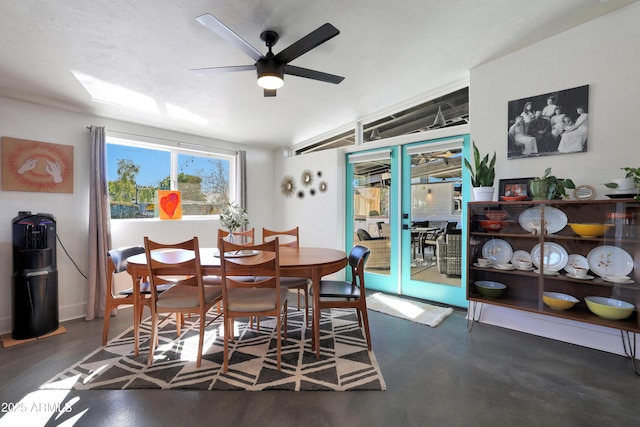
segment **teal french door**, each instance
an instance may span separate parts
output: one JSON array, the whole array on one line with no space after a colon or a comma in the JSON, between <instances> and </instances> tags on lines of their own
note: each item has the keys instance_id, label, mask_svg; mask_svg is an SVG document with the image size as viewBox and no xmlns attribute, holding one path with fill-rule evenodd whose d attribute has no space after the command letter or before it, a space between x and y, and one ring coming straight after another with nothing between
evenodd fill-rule
<instances>
[{"instance_id":1,"label":"teal french door","mask_svg":"<svg viewBox=\"0 0 640 427\"><path fill-rule=\"evenodd\" d=\"M365 279L367 288L392 293L399 293L400 262L399 207L399 146L356 153L347 155L346 222L346 237L347 249L358 243L369 248L371 252L365 269Z\"/></svg>"},{"instance_id":2,"label":"teal french door","mask_svg":"<svg viewBox=\"0 0 640 427\"><path fill-rule=\"evenodd\" d=\"M365 272L365 278L368 289L415 297L462 307L467 307L465 287L466 271L462 264L465 257L466 225L466 213L463 200L469 200L469 189L462 184L468 181L468 172L462 168L462 156L468 155L470 141L468 135L459 136L347 154L346 178L346 244L348 249L357 244L368 247L371 251ZM438 259L437 245L424 245L426 231L439 223L455 226L462 239L456 260L458 276L443 268L444 259Z\"/></svg>"},{"instance_id":3,"label":"teal french door","mask_svg":"<svg viewBox=\"0 0 640 427\"><path fill-rule=\"evenodd\" d=\"M402 237L401 294L466 308L466 270L464 262L466 258L466 208L462 200L469 200L469 190L466 185L468 172L461 164L471 142L468 134L404 145L402 149L401 210L402 224L401 231Z\"/></svg>"}]
</instances>

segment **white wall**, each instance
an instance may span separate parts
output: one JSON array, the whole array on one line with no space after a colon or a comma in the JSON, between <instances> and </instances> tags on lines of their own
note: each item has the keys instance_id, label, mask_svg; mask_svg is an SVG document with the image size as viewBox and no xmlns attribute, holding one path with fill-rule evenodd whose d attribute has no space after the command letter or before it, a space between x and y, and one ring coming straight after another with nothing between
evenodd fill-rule
<instances>
[{"instance_id":1,"label":"white wall","mask_svg":"<svg viewBox=\"0 0 640 427\"><path fill-rule=\"evenodd\" d=\"M274 227L284 229L300 226L300 241L303 246L311 246L344 249L344 153L340 150L328 150L292 157L285 157L277 151L274 183L275 217ZM298 198L296 194L289 198L283 196L280 191L280 184L283 178L288 175L294 178L296 185L296 193L301 190L305 194L303 198ZM308 187L302 186L301 175L306 170L312 171L315 181ZM323 193L318 190L321 181L327 182L327 191ZM315 195L309 195L309 189L316 189ZM318 177L317 172L321 172L322 176Z\"/></svg>"},{"instance_id":2,"label":"white wall","mask_svg":"<svg viewBox=\"0 0 640 427\"><path fill-rule=\"evenodd\" d=\"M587 184L596 188L598 200L606 198L607 190L602 184L624 174L619 168L626 166L638 167L638 136L640 132L640 121L638 117L640 58L637 54L640 37L640 3L635 4L524 49L471 70L470 77L470 102L471 134L482 153L497 151L496 179L541 176L546 167L551 167L555 176L574 179L576 185ZM582 153L513 160L507 160L507 103L512 100L588 84L590 86L588 152ZM490 306L484 306L483 321L503 326L603 350L622 354L622 345L618 331Z\"/></svg>"},{"instance_id":3,"label":"white wall","mask_svg":"<svg viewBox=\"0 0 640 427\"><path fill-rule=\"evenodd\" d=\"M472 137L482 153L497 151L496 179L541 176L547 167L551 167L554 175L573 179L577 185L588 184L596 188L597 198L604 199L608 191L602 184L625 174L619 169L624 166L638 166L638 144L637 137L640 132L640 121L638 115L640 56L636 54L640 37L640 3L635 4L502 58L472 69L470 75L470 112ZM512 160L507 159L507 105L509 101L589 84L589 121L588 152L581 153Z\"/></svg>"},{"instance_id":4,"label":"white wall","mask_svg":"<svg viewBox=\"0 0 640 427\"><path fill-rule=\"evenodd\" d=\"M74 190L73 194L0 191L0 334L11 331L12 308L11 304L13 267L12 262L12 236L11 223L20 211L50 213L56 217L58 235L62 243L82 272L86 275L88 268L87 249L88 245L89 173L88 163L90 155L88 125L104 126L109 130L201 145L209 145L228 150L247 149L248 207L251 225L260 228L264 225L273 223L274 174L272 150L250 148L241 145L155 129L54 108L50 108L0 97L0 136L4 136L74 146ZM173 239L198 235L203 245L215 246L215 238L219 222L212 220L197 221L185 219L180 221L114 221L112 225L113 247L126 245L141 244L144 235ZM60 321L83 316L85 309L87 281L77 269L59 244L57 248Z\"/></svg>"}]
</instances>

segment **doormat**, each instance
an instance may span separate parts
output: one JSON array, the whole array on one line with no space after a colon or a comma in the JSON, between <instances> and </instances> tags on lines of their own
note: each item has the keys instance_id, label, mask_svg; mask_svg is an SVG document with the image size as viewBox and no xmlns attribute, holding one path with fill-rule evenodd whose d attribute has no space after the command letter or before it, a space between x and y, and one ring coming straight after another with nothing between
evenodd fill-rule
<instances>
[{"instance_id":1,"label":"doormat","mask_svg":"<svg viewBox=\"0 0 640 427\"><path fill-rule=\"evenodd\" d=\"M381 293L375 293L367 298L367 308L376 311L400 318L434 327L438 325L454 311L451 307L446 308L399 297Z\"/></svg>"},{"instance_id":2,"label":"doormat","mask_svg":"<svg viewBox=\"0 0 640 427\"><path fill-rule=\"evenodd\" d=\"M174 319L164 323L159 330L159 344L154 354L154 364L147 366L150 331L150 318L141 324L140 351L138 356L134 355L134 341L132 327L46 383L40 389L90 390L95 389L137 389L240 390L336 391L385 390L386 386L374 353L368 349L354 309L322 310L320 325L320 358L316 359L315 351L311 350L311 328L307 329L303 311L289 308L287 338L282 340L282 353L281 371L276 370L276 319L269 317L261 318L259 330L246 319L235 319L236 339L230 343L228 373L222 371L223 356L222 317L212 322L205 330L205 340L201 368L196 368L199 323L197 315L186 319L181 337L177 339Z\"/></svg>"}]
</instances>

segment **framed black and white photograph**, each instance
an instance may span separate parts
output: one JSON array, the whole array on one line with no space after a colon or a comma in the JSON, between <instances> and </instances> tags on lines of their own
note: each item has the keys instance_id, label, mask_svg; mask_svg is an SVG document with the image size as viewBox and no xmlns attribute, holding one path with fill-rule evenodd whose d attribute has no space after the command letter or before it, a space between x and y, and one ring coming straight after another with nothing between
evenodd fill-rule
<instances>
[{"instance_id":1,"label":"framed black and white photograph","mask_svg":"<svg viewBox=\"0 0 640 427\"><path fill-rule=\"evenodd\" d=\"M589 85L577 87L528 97L508 102L508 159L516 159L552 155L577 153L587 151Z\"/></svg>"},{"instance_id":2,"label":"framed black and white photograph","mask_svg":"<svg viewBox=\"0 0 640 427\"><path fill-rule=\"evenodd\" d=\"M499 180L499 198L502 200L509 201L526 200L530 198L530 192L529 183L533 178L528 178L503 179Z\"/></svg>"}]
</instances>

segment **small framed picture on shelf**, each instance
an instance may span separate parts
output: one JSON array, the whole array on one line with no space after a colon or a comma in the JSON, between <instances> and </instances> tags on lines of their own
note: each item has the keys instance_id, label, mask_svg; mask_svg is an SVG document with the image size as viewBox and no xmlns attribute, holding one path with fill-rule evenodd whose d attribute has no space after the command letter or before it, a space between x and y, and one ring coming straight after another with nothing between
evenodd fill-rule
<instances>
[{"instance_id":1,"label":"small framed picture on shelf","mask_svg":"<svg viewBox=\"0 0 640 427\"><path fill-rule=\"evenodd\" d=\"M516 178L514 179L503 179L499 180L499 196L500 200L510 201L529 200L530 198L530 192L529 183L532 178Z\"/></svg>"}]
</instances>

